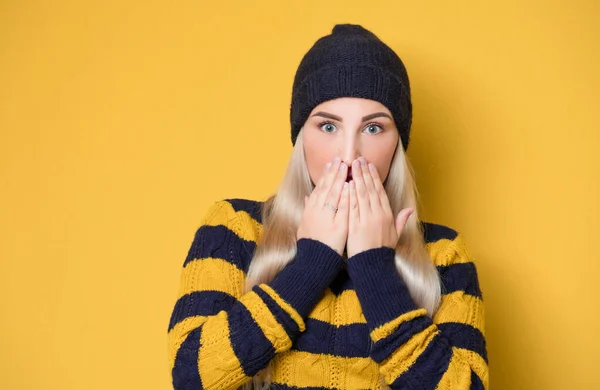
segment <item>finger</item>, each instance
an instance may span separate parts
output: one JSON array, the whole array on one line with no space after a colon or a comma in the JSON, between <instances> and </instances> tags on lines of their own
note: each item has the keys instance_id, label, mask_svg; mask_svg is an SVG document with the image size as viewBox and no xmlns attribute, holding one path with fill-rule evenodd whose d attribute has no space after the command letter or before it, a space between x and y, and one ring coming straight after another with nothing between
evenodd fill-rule
<instances>
[{"instance_id":1,"label":"finger","mask_svg":"<svg viewBox=\"0 0 600 390\"><path fill-rule=\"evenodd\" d=\"M331 186L329 192L323 205L325 204L325 202L337 208L338 203L339 203L342 190L344 184L347 176L347 166L344 162L340 163L338 171L334 181Z\"/></svg>"},{"instance_id":2,"label":"finger","mask_svg":"<svg viewBox=\"0 0 600 390\"><path fill-rule=\"evenodd\" d=\"M312 207L313 206L317 203L319 191L322 189L327 176L331 169L332 163L333 162L327 162L327 163L323 169L320 177L318 181L310 195L309 199L309 203Z\"/></svg>"},{"instance_id":3,"label":"finger","mask_svg":"<svg viewBox=\"0 0 600 390\"><path fill-rule=\"evenodd\" d=\"M414 208L407 208L400 211L396 219L396 223L395 225L398 237L399 238L400 238L408 219L413 212L414 212Z\"/></svg>"},{"instance_id":4,"label":"finger","mask_svg":"<svg viewBox=\"0 0 600 390\"><path fill-rule=\"evenodd\" d=\"M355 160L352 165L353 171L352 170L353 177L354 183L355 181L356 196L358 200L358 206L361 210L361 215L371 210L371 207L368 195L359 161Z\"/></svg>"},{"instance_id":5,"label":"finger","mask_svg":"<svg viewBox=\"0 0 600 390\"><path fill-rule=\"evenodd\" d=\"M373 211L381 211L381 206L378 194L376 193L374 183L371 174L370 169L368 165L372 165L371 163L367 164L366 160L362 156L359 160L361 161L361 170L363 174L363 178L369 199L371 207Z\"/></svg>"},{"instance_id":6,"label":"finger","mask_svg":"<svg viewBox=\"0 0 600 390\"><path fill-rule=\"evenodd\" d=\"M331 188L331 186L335 178L338 173L341 160L339 157L336 157L325 175L322 185L318 188L317 195L317 204L323 205L328 194Z\"/></svg>"},{"instance_id":7,"label":"finger","mask_svg":"<svg viewBox=\"0 0 600 390\"><path fill-rule=\"evenodd\" d=\"M344 182L340 199L338 207L338 211L335 216L336 220L340 222L340 223L345 222L347 223L348 219L349 211L349 184L346 182Z\"/></svg>"},{"instance_id":8,"label":"finger","mask_svg":"<svg viewBox=\"0 0 600 390\"><path fill-rule=\"evenodd\" d=\"M392 213L391 206L386 192L377 170L373 164L369 164L369 166L375 189L376 192L379 198L380 203L382 208L385 213Z\"/></svg>"},{"instance_id":9,"label":"finger","mask_svg":"<svg viewBox=\"0 0 600 390\"><path fill-rule=\"evenodd\" d=\"M349 195L349 226L354 226L354 224L358 224L360 221L360 213L358 205L358 199L356 193L355 181L351 180L349 184L349 191L348 189Z\"/></svg>"}]
</instances>

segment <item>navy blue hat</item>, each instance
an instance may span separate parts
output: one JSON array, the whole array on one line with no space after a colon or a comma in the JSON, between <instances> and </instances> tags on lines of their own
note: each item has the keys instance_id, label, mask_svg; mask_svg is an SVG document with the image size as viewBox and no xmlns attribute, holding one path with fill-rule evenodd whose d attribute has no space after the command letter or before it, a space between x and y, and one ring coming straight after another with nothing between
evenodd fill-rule
<instances>
[{"instance_id":1,"label":"navy blue hat","mask_svg":"<svg viewBox=\"0 0 600 390\"><path fill-rule=\"evenodd\" d=\"M338 24L333 27L332 33L318 39L302 59L295 76L292 93L290 118L292 144L295 144L298 134L314 107L325 101L341 97L357 97L378 101L390 110L399 133L404 150L408 149L410 129L412 120L412 107L409 80L405 66L397 54L370 31L359 25L351 24Z\"/></svg>"}]
</instances>

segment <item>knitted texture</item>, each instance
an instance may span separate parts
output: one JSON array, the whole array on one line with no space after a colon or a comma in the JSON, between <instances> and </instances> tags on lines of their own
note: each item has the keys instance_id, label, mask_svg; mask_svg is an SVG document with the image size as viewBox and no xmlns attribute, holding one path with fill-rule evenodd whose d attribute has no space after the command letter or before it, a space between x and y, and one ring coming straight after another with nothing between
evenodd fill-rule
<instances>
[{"instance_id":1,"label":"knitted texture","mask_svg":"<svg viewBox=\"0 0 600 390\"><path fill-rule=\"evenodd\" d=\"M394 267L394 251L385 247L370 249L352 256L343 268L343 257L323 243L305 238L297 241L297 256L271 282L256 286L245 294L242 289L251 258L262 233L261 202L244 199L226 199L214 203L196 233L183 265L180 288L168 326L169 368L174 389L237 389L271 362L273 389L379 389L381 376L394 389L489 389L488 360L486 348L483 295L479 285L476 267L461 235L452 229L438 224L424 223L424 236L427 249L438 270L443 286L441 303L433 320L414 303L403 280Z\"/></svg>"},{"instance_id":2,"label":"knitted texture","mask_svg":"<svg viewBox=\"0 0 600 390\"><path fill-rule=\"evenodd\" d=\"M341 97L358 97L377 101L386 106L392 114L396 126L399 133L404 150L408 149L410 131L412 120L412 108L409 79L405 66L397 54L374 34L360 25L348 24L336 24L330 35L319 38L303 57L296 72L293 84L290 115L292 144L295 144L298 134L314 107L323 102Z\"/></svg>"}]
</instances>

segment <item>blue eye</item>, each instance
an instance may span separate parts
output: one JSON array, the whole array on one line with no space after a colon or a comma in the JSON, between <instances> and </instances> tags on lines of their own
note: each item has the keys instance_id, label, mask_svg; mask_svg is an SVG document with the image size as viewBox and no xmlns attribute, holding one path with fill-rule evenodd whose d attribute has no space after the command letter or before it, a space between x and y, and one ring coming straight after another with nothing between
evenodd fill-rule
<instances>
[{"instance_id":1,"label":"blue eye","mask_svg":"<svg viewBox=\"0 0 600 390\"><path fill-rule=\"evenodd\" d=\"M324 121L319 124L319 128L321 128L323 130L323 126L328 125L330 129L332 125L335 129L335 125L334 124L330 122ZM324 130L324 131L328 133L332 132L333 131Z\"/></svg>"},{"instance_id":2,"label":"blue eye","mask_svg":"<svg viewBox=\"0 0 600 390\"><path fill-rule=\"evenodd\" d=\"M373 128L378 128L381 130L376 132L366 131L370 134L377 134L384 130L383 129L382 126L379 125L374 123L370 123L372 124L367 125L366 129Z\"/></svg>"}]
</instances>

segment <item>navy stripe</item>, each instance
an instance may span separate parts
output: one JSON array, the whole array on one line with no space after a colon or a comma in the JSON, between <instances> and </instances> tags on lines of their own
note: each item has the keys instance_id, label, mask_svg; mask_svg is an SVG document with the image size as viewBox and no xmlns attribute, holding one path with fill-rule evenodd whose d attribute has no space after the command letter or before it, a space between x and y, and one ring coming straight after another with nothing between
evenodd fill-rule
<instances>
[{"instance_id":1,"label":"navy stripe","mask_svg":"<svg viewBox=\"0 0 600 390\"><path fill-rule=\"evenodd\" d=\"M294 350L318 354L327 354L335 356L352 357L370 357L371 341L367 324L361 323L357 323L336 327L336 326L316 319L308 318L306 322L306 331L300 334L292 346Z\"/></svg>"},{"instance_id":2,"label":"navy stripe","mask_svg":"<svg viewBox=\"0 0 600 390\"><path fill-rule=\"evenodd\" d=\"M246 272L256 247L256 242L242 239L234 232L225 226L221 225L203 225L198 228L183 265L184 267L193 260L211 257L224 259L234 265L239 269Z\"/></svg>"},{"instance_id":3,"label":"navy stripe","mask_svg":"<svg viewBox=\"0 0 600 390\"><path fill-rule=\"evenodd\" d=\"M454 347L463 348L477 353L482 356L486 363L488 363L488 359L485 338L481 331L471 325L454 322L437 324L436 324L443 334Z\"/></svg>"},{"instance_id":4,"label":"navy stripe","mask_svg":"<svg viewBox=\"0 0 600 390\"><path fill-rule=\"evenodd\" d=\"M447 239L452 240L457 237L458 233L457 231L447 226L428 222L422 222L424 239L425 243L429 243L437 241L441 239Z\"/></svg>"},{"instance_id":5,"label":"navy stripe","mask_svg":"<svg viewBox=\"0 0 600 390\"><path fill-rule=\"evenodd\" d=\"M435 390L443 375L447 371L452 354L452 350L446 339L438 332L431 340L427 346L412 365L391 384L391 387L395 389L428 389Z\"/></svg>"},{"instance_id":6,"label":"navy stripe","mask_svg":"<svg viewBox=\"0 0 600 390\"><path fill-rule=\"evenodd\" d=\"M264 368L275 355L275 350L272 344L266 337L246 307L241 304L233 306L228 315L229 329L229 338L233 349L246 376L253 376L259 371Z\"/></svg>"},{"instance_id":7,"label":"navy stripe","mask_svg":"<svg viewBox=\"0 0 600 390\"><path fill-rule=\"evenodd\" d=\"M172 370L172 384L174 389L201 390L203 387L198 369L198 359L200 344L201 327L200 327L190 332L180 347L176 355L175 365Z\"/></svg>"},{"instance_id":8,"label":"navy stripe","mask_svg":"<svg viewBox=\"0 0 600 390\"><path fill-rule=\"evenodd\" d=\"M472 261L467 263L457 263L446 266L436 266L440 275L440 279L442 283L442 294L448 294L457 291L463 291L468 294L479 298L483 300L482 292L480 288L476 266Z\"/></svg>"},{"instance_id":9,"label":"navy stripe","mask_svg":"<svg viewBox=\"0 0 600 390\"><path fill-rule=\"evenodd\" d=\"M279 306L269 295L258 286L254 286L253 290L263 301L271 312L275 317L277 321L284 329L292 341L295 337L299 332L299 328L297 324L284 309Z\"/></svg>"},{"instance_id":10,"label":"navy stripe","mask_svg":"<svg viewBox=\"0 0 600 390\"><path fill-rule=\"evenodd\" d=\"M426 316L420 316L408 321L404 322L393 332L390 335L374 344L373 350L371 355L374 361L379 363L389 357L399 348L404 344L409 341L410 338L416 334L422 331L432 324L432 320Z\"/></svg>"},{"instance_id":11,"label":"navy stripe","mask_svg":"<svg viewBox=\"0 0 600 390\"><path fill-rule=\"evenodd\" d=\"M485 389L483 384L481 380L477 374L473 371L471 373L471 383L470 390L483 390Z\"/></svg>"},{"instance_id":12,"label":"navy stripe","mask_svg":"<svg viewBox=\"0 0 600 390\"><path fill-rule=\"evenodd\" d=\"M258 222L262 224L262 207L264 202L260 201L238 198L229 198L224 200L231 204L232 208L237 212L239 211L243 211L247 212L250 216Z\"/></svg>"},{"instance_id":13,"label":"navy stripe","mask_svg":"<svg viewBox=\"0 0 600 390\"><path fill-rule=\"evenodd\" d=\"M212 291L198 291L182 296L176 303L172 313L168 329L169 331L178 323L186 318L193 316L207 316L214 315L223 310L227 310L236 302L236 298L224 292Z\"/></svg>"}]
</instances>

